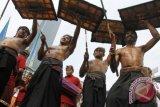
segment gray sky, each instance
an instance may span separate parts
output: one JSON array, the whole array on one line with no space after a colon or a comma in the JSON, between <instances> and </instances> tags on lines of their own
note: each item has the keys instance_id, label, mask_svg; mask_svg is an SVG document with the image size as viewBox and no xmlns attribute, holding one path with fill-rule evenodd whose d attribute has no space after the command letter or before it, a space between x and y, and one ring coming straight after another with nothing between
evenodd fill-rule
<instances>
[{"instance_id":1,"label":"gray sky","mask_svg":"<svg viewBox=\"0 0 160 107\"><path fill-rule=\"evenodd\" d=\"M9 5L6 10L0 22L0 32L1 30L6 22L7 22L8 18L11 17L11 19L7 34L7 36L14 36L18 27L22 25L29 26L27 27L31 28L32 20L22 19L21 17L15 8L12 3L12 1L10 1ZM134 5L146 2L152 0L103 0L105 8L107 11L107 15L108 19L111 19L120 20L118 9L120 9ZM85 34L84 29L82 29L78 40L77 46L73 54L64 62L64 66L70 64L74 66L75 72L74 74L78 76L78 72L80 67L83 60L83 56L85 51ZM160 65L159 63L160 61L160 53L159 49L160 45L160 42L159 42L151 50L147 52L144 58L144 65L149 67L154 68ZM56 38L53 44L54 45L55 45L59 44L59 40L62 35L67 34L73 35L74 31L76 26L65 21L62 21L58 32L56 36ZM110 49L110 44L104 44L100 43L90 42L91 36L91 32L87 31L88 50L89 50L90 59L93 59L93 51L96 47L101 46L105 48L106 50L106 55L108 55L109 47ZM137 32L138 34L138 36L137 45L141 45L145 44L148 40L152 38L149 31L147 30L142 30ZM116 80L117 78L115 74L111 73L110 69L109 68L106 74L107 78L107 89L109 89L113 84ZM101 7L101 5L100 0L85 0L87 1L100 7ZM7 1L8 0L0 0L0 13L2 13L2 11ZM57 10L58 7L58 0L53 0L54 5ZM122 46L117 46L117 48L121 47ZM107 56L103 57L106 58L106 57ZM80 79L83 80L83 79L84 78ZM156 75L158 74L157 72Z\"/></svg>"}]
</instances>

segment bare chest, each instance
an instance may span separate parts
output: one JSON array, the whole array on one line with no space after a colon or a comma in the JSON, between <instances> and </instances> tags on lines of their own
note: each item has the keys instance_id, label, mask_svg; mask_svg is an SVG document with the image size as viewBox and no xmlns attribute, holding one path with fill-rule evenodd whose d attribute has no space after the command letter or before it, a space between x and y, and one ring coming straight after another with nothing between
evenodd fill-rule
<instances>
[{"instance_id":1,"label":"bare chest","mask_svg":"<svg viewBox=\"0 0 160 107\"><path fill-rule=\"evenodd\" d=\"M140 57L143 57L144 53L140 50L142 49L136 48L130 48L122 50L120 55L121 55L122 58L129 58L136 59Z\"/></svg>"},{"instance_id":2,"label":"bare chest","mask_svg":"<svg viewBox=\"0 0 160 107\"><path fill-rule=\"evenodd\" d=\"M58 59L63 61L65 59L65 55L67 48L66 46L55 46L51 48L47 51L46 56L46 57L50 57Z\"/></svg>"},{"instance_id":3,"label":"bare chest","mask_svg":"<svg viewBox=\"0 0 160 107\"><path fill-rule=\"evenodd\" d=\"M142 66L143 64L144 51L143 53L142 50L138 48L128 48L123 50L122 50L120 54L120 61L123 67L124 66Z\"/></svg>"},{"instance_id":4,"label":"bare chest","mask_svg":"<svg viewBox=\"0 0 160 107\"><path fill-rule=\"evenodd\" d=\"M22 41L24 41L20 38L8 38L4 40L1 42L2 47L3 46L4 46L12 48L18 51L18 50L22 48L22 49L26 47L24 45L23 47Z\"/></svg>"},{"instance_id":5,"label":"bare chest","mask_svg":"<svg viewBox=\"0 0 160 107\"><path fill-rule=\"evenodd\" d=\"M95 61L90 61L89 66L89 71L92 72L96 71L105 73L107 70L108 65L105 64L104 61L98 60L93 60Z\"/></svg>"}]
</instances>

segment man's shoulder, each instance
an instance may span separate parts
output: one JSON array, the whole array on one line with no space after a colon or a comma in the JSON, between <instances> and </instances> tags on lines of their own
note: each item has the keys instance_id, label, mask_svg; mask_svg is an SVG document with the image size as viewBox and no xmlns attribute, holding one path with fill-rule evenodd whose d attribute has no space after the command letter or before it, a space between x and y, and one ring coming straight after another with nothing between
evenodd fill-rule
<instances>
[{"instance_id":1,"label":"man's shoulder","mask_svg":"<svg viewBox=\"0 0 160 107\"><path fill-rule=\"evenodd\" d=\"M126 47L119 48L115 51L119 51L129 49L131 48L125 46ZM143 47L141 46L136 46L132 47L132 48L137 49Z\"/></svg>"},{"instance_id":2,"label":"man's shoulder","mask_svg":"<svg viewBox=\"0 0 160 107\"><path fill-rule=\"evenodd\" d=\"M94 59L88 61L91 63L95 61L95 59Z\"/></svg>"},{"instance_id":3,"label":"man's shoulder","mask_svg":"<svg viewBox=\"0 0 160 107\"><path fill-rule=\"evenodd\" d=\"M124 51L126 47L124 47L116 49L116 53L118 53L122 51L123 49Z\"/></svg>"}]
</instances>

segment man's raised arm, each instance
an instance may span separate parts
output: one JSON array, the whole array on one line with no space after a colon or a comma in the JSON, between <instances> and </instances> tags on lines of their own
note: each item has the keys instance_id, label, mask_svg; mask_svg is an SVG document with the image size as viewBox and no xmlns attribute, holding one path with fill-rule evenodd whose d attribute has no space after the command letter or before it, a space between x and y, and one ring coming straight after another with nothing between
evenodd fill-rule
<instances>
[{"instance_id":1,"label":"man's raised arm","mask_svg":"<svg viewBox=\"0 0 160 107\"><path fill-rule=\"evenodd\" d=\"M29 35L27 39L26 38L24 42L26 45L27 46L31 45L30 44L33 40L37 33L37 19L33 19L32 29L32 33Z\"/></svg>"},{"instance_id":2,"label":"man's raised arm","mask_svg":"<svg viewBox=\"0 0 160 107\"><path fill-rule=\"evenodd\" d=\"M153 38L146 43L146 44L142 46L142 50L145 52L149 50L159 41L160 37L159 32L155 29L157 28L155 28L147 21L142 21L145 23L149 30Z\"/></svg>"},{"instance_id":3,"label":"man's raised arm","mask_svg":"<svg viewBox=\"0 0 160 107\"><path fill-rule=\"evenodd\" d=\"M80 26L78 24L75 30L74 35L69 45L69 49L67 51L69 55L72 54L76 46L78 37L79 37L80 30Z\"/></svg>"},{"instance_id":4,"label":"man's raised arm","mask_svg":"<svg viewBox=\"0 0 160 107\"><path fill-rule=\"evenodd\" d=\"M80 77L84 77L85 73L88 71L89 63L88 61L89 57L88 52L85 52L84 59L79 71L79 75Z\"/></svg>"}]
</instances>

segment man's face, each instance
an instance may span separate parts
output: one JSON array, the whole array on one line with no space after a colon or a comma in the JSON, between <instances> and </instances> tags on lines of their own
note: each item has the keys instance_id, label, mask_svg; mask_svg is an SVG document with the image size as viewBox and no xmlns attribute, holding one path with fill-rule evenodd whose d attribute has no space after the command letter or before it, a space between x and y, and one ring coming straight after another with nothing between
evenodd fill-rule
<instances>
[{"instance_id":1,"label":"man's face","mask_svg":"<svg viewBox=\"0 0 160 107\"><path fill-rule=\"evenodd\" d=\"M70 43L70 39L72 39L67 35L65 35L61 38L60 43L63 45L68 45Z\"/></svg>"},{"instance_id":2,"label":"man's face","mask_svg":"<svg viewBox=\"0 0 160 107\"><path fill-rule=\"evenodd\" d=\"M126 34L125 39L125 43L128 44L132 45L136 43L137 38L136 34L132 31L128 31Z\"/></svg>"},{"instance_id":3,"label":"man's face","mask_svg":"<svg viewBox=\"0 0 160 107\"><path fill-rule=\"evenodd\" d=\"M17 32L18 35L17 36L21 38L26 38L28 35L28 30L25 28L20 28Z\"/></svg>"},{"instance_id":4,"label":"man's face","mask_svg":"<svg viewBox=\"0 0 160 107\"><path fill-rule=\"evenodd\" d=\"M94 54L95 58L102 58L104 55L104 50L103 50L99 48L97 48L96 50L95 48Z\"/></svg>"}]
</instances>

